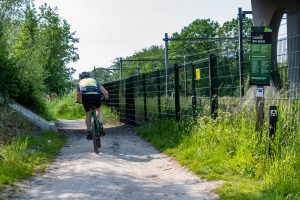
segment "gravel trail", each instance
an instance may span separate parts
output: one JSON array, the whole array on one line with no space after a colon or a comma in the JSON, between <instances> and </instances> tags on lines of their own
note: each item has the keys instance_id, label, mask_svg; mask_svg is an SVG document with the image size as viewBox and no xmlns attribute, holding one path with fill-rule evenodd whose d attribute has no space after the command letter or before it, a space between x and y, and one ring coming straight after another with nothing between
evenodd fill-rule
<instances>
[{"instance_id":1,"label":"gravel trail","mask_svg":"<svg viewBox=\"0 0 300 200\"><path fill-rule=\"evenodd\" d=\"M58 129L64 129L68 136L68 142L57 158L44 173L17 184L16 188L13 193L7 191L5 198L12 199L87 199L114 200L158 200L177 199L181 200L208 199L218 199L217 195L213 194L211 190L219 186L223 183L219 181L206 181L202 180L190 172L168 156L161 153L134 133L131 127L123 124L111 126L105 126L107 135L101 139L102 147L98 155L93 152L92 141L86 140L82 130L85 122L76 120L68 121L62 119L58 125Z\"/></svg>"}]
</instances>

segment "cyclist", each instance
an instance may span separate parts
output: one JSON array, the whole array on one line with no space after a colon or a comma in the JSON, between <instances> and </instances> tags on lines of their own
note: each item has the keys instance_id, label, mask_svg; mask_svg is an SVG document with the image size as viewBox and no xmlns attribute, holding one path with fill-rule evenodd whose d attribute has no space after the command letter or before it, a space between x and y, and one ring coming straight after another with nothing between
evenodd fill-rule
<instances>
[{"instance_id":1,"label":"cyclist","mask_svg":"<svg viewBox=\"0 0 300 200\"><path fill-rule=\"evenodd\" d=\"M108 100L109 96L109 94L107 90L97 81L95 79L91 78L89 73L87 72L83 72L79 74L79 78L80 80L77 86L77 101L78 103L82 103L85 111L86 111L86 116L85 120L87 129L88 131L87 135L87 139L90 140L92 139L92 133L90 129L91 123L91 111L95 108L97 109L98 113L98 119L100 123L100 127L102 128L102 136L106 135L105 134L103 130L103 124L102 113L101 102L102 104L101 97L101 93L103 94L105 99Z\"/></svg>"}]
</instances>

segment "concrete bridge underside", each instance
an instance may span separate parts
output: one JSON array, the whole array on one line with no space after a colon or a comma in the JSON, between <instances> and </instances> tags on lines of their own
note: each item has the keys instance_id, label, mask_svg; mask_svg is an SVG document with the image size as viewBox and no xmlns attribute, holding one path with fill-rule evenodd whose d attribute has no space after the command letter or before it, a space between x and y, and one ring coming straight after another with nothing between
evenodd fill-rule
<instances>
[{"instance_id":1,"label":"concrete bridge underside","mask_svg":"<svg viewBox=\"0 0 300 200\"><path fill-rule=\"evenodd\" d=\"M272 71L272 79L275 84L280 84L280 78L277 66L277 41L280 24L282 17L285 12L287 13L287 20L288 56L288 79L291 86L299 86L300 82L300 0L251 0L252 6L253 20L254 26L271 26L273 29L273 49L272 62L273 66Z\"/></svg>"}]
</instances>

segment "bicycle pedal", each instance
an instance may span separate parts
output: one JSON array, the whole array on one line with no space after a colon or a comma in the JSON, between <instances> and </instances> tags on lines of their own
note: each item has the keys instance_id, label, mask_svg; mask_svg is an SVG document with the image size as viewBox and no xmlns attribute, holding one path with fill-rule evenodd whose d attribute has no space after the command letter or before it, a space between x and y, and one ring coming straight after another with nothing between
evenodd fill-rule
<instances>
[{"instance_id":1,"label":"bicycle pedal","mask_svg":"<svg viewBox=\"0 0 300 200\"><path fill-rule=\"evenodd\" d=\"M106 134L103 130L100 134L100 136L105 136Z\"/></svg>"},{"instance_id":2,"label":"bicycle pedal","mask_svg":"<svg viewBox=\"0 0 300 200\"><path fill-rule=\"evenodd\" d=\"M90 133L91 134L87 134L86 137L87 140L92 140L92 134Z\"/></svg>"}]
</instances>

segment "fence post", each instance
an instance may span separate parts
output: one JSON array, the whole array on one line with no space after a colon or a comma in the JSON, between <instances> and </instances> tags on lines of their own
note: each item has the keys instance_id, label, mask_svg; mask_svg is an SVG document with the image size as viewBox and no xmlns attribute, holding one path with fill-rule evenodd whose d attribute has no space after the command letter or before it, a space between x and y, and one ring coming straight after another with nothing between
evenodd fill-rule
<instances>
[{"instance_id":1,"label":"fence post","mask_svg":"<svg viewBox=\"0 0 300 200\"><path fill-rule=\"evenodd\" d=\"M185 94L185 98L187 98L187 77L186 62L186 55L184 55L184 83L185 87L184 85Z\"/></svg>"},{"instance_id":2,"label":"fence post","mask_svg":"<svg viewBox=\"0 0 300 200\"><path fill-rule=\"evenodd\" d=\"M121 56L120 59L120 67L119 80L122 80L123 76L123 62L122 64L123 61Z\"/></svg>"},{"instance_id":3,"label":"fence post","mask_svg":"<svg viewBox=\"0 0 300 200\"><path fill-rule=\"evenodd\" d=\"M114 101L114 107L119 113L120 102L119 104L120 98L120 87L121 81L115 81L114 84L115 88L114 86L115 93L115 97L113 103Z\"/></svg>"},{"instance_id":4,"label":"fence post","mask_svg":"<svg viewBox=\"0 0 300 200\"><path fill-rule=\"evenodd\" d=\"M160 72L158 69L156 73L157 77L156 79L157 85L157 97L158 113L158 118L161 119L161 102L160 91L161 93L160 88Z\"/></svg>"},{"instance_id":5,"label":"fence post","mask_svg":"<svg viewBox=\"0 0 300 200\"><path fill-rule=\"evenodd\" d=\"M244 62L243 55L244 57L243 42L243 21L244 15L242 11L242 8L239 8L238 11L238 25L239 33L238 31L239 47L239 66L240 90L240 98L243 98L244 96Z\"/></svg>"},{"instance_id":6,"label":"fence post","mask_svg":"<svg viewBox=\"0 0 300 200\"><path fill-rule=\"evenodd\" d=\"M142 81L143 91L144 105L144 121L147 121L147 102L146 87L146 76L144 73L142 76L143 80Z\"/></svg>"},{"instance_id":7,"label":"fence post","mask_svg":"<svg viewBox=\"0 0 300 200\"><path fill-rule=\"evenodd\" d=\"M263 127L264 117L264 87L262 86L257 86L256 91L256 129L255 129L256 131L261 133L262 125Z\"/></svg>"},{"instance_id":8,"label":"fence post","mask_svg":"<svg viewBox=\"0 0 300 200\"><path fill-rule=\"evenodd\" d=\"M125 122L129 124L133 125L137 124L135 122L135 106L134 89L134 77L130 77L126 79L125 98L125 103L126 101L125 108Z\"/></svg>"},{"instance_id":9,"label":"fence post","mask_svg":"<svg viewBox=\"0 0 300 200\"><path fill-rule=\"evenodd\" d=\"M174 64L174 74L175 90L175 110L176 120L179 120L180 118L180 104L179 83L179 79L178 64Z\"/></svg>"},{"instance_id":10,"label":"fence post","mask_svg":"<svg viewBox=\"0 0 300 200\"><path fill-rule=\"evenodd\" d=\"M217 114L218 104L218 94L217 71L217 62L216 55L212 53L210 53L209 56L209 73L210 91L210 101L211 105L210 108L211 114L213 118L216 118Z\"/></svg>"},{"instance_id":11,"label":"fence post","mask_svg":"<svg viewBox=\"0 0 300 200\"><path fill-rule=\"evenodd\" d=\"M94 65L94 71L93 69L94 75L94 79L97 79L96 74L96 67Z\"/></svg>"},{"instance_id":12,"label":"fence post","mask_svg":"<svg viewBox=\"0 0 300 200\"><path fill-rule=\"evenodd\" d=\"M272 153L272 151L270 143L274 138L275 136L277 126L278 114L277 106L270 106L269 109L269 130L267 136L267 150L269 155L273 154Z\"/></svg>"},{"instance_id":13,"label":"fence post","mask_svg":"<svg viewBox=\"0 0 300 200\"><path fill-rule=\"evenodd\" d=\"M168 82L169 78L168 80L169 70L169 58L168 54L169 54L168 52L169 48L169 43L168 45L169 40L168 33L165 33L165 38L163 39L165 42L165 73L166 75L165 80L166 96L167 98L168 94Z\"/></svg>"},{"instance_id":14,"label":"fence post","mask_svg":"<svg viewBox=\"0 0 300 200\"><path fill-rule=\"evenodd\" d=\"M196 116L196 106L197 102L196 97L195 82L195 67L193 63L192 65L192 113L195 120Z\"/></svg>"}]
</instances>

